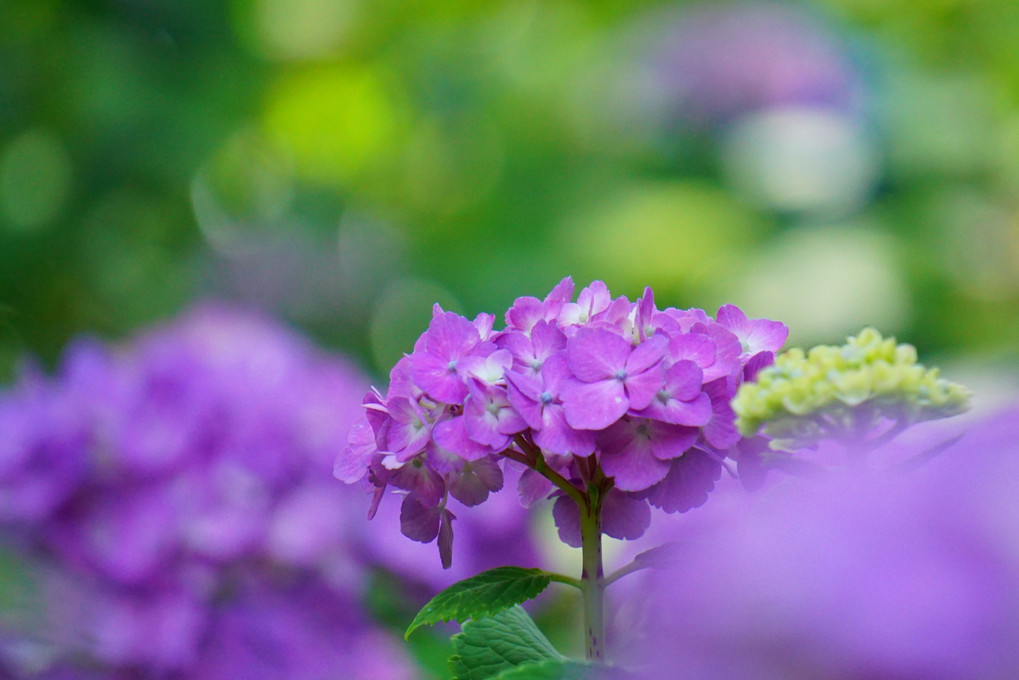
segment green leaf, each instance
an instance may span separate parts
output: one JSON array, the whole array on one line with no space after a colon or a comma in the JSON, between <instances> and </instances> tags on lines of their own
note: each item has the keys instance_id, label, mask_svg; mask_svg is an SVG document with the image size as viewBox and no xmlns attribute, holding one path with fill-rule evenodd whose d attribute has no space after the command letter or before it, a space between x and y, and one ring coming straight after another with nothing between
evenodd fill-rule
<instances>
[{"instance_id":1,"label":"green leaf","mask_svg":"<svg viewBox=\"0 0 1019 680\"><path fill-rule=\"evenodd\" d=\"M492 680L594 680L600 676L599 668L590 663L568 659L563 660L547 660L542 662L519 665L501 672L497 675L492 677Z\"/></svg>"},{"instance_id":2,"label":"green leaf","mask_svg":"<svg viewBox=\"0 0 1019 680\"><path fill-rule=\"evenodd\" d=\"M439 593L422 608L405 632L405 640L418 627L445 621L455 620L462 623L469 618L480 618L489 616L535 597L551 583L553 575L540 569L506 566L489 570L453 584Z\"/></svg>"},{"instance_id":3,"label":"green leaf","mask_svg":"<svg viewBox=\"0 0 1019 680\"><path fill-rule=\"evenodd\" d=\"M563 662L568 660L555 649L526 612L518 605L489 617L475 619L464 624L462 632L452 638L453 654L449 661L455 680L483 680L497 676L501 672L520 666L547 661Z\"/></svg>"}]
</instances>

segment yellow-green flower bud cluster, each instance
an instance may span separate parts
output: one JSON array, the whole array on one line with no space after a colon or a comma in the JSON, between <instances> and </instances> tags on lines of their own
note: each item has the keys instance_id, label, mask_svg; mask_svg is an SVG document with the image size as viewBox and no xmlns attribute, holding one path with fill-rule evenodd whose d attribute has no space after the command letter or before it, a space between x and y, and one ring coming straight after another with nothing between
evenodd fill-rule
<instances>
[{"instance_id":1,"label":"yellow-green flower bud cluster","mask_svg":"<svg viewBox=\"0 0 1019 680\"><path fill-rule=\"evenodd\" d=\"M848 438L863 438L874 424L885 419L907 424L955 415L969 408L970 392L963 387L940 378L937 367L928 369L917 363L916 348L907 344L897 345L894 338L884 338L874 328L866 328L842 346L817 346L806 352L796 347L778 356L774 364L759 373L756 381L743 384L731 404L737 415L737 424L744 437L761 431L785 447L803 448L825 437Z\"/></svg>"}]
</instances>

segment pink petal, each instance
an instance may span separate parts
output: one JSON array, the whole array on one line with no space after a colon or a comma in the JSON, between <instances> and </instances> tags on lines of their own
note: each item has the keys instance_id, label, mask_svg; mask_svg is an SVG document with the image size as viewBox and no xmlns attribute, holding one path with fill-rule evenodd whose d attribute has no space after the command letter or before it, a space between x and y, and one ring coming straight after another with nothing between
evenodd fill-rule
<instances>
[{"instance_id":1,"label":"pink petal","mask_svg":"<svg viewBox=\"0 0 1019 680\"><path fill-rule=\"evenodd\" d=\"M529 428L537 430L542 428L542 405L540 401L540 384L536 379L516 373L507 373L507 395L510 403Z\"/></svg>"},{"instance_id":2,"label":"pink petal","mask_svg":"<svg viewBox=\"0 0 1019 680\"><path fill-rule=\"evenodd\" d=\"M452 404L461 404L468 393L468 388L457 373L455 367L450 368L450 361L432 353L416 353L409 356L411 373L414 383L434 399L441 402Z\"/></svg>"},{"instance_id":3,"label":"pink petal","mask_svg":"<svg viewBox=\"0 0 1019 680\"><path fill-rule=\"evenodd\" d=\"M567 423L575 429L592 430L604 429L619 419L630 408L622 382L614 379L588 383L570 379L563 384L561 394Z\"/></svg>"},{"instance_id":4,"label":"pink petal","mask_svg":"<svg viewBox=\"0 0 1019 680\"><path fill-rule=\"evenodd\" d=\"M666 382L669 391L674 398L683 401L689 401L696 398L700 394L703 381L703 372L697 364L688 360L681 360L673 364L667 371Z\"/></svg>"},{"instance_id":5,"label":"pink petal","mask_svg":"<svg viewBox=\"0 0 1019 680\"><path fill-rule=\"evenodd\" d=\"M505 321L508 328L517 329L528 333L538 321L544 318L545 308L542 302L534 297L527 296L517 298L510 309L506 312Z\"/></svg>"},{"instance_id":6,"label":"pink petal","mask_svg":"<svg viewBox=\"0 0 1019 680\"><path fill-rule=\"evenodd\" d=\"M550 292L544 299L544 303L564 303L568 302L572 299L574 290L574 283L571 276L567 276L560 281Z\"/></svg>"},{"instance_id":7,"label":"pink petal","mask_svg":"<svg viewBox=\"0 0 1019 680\"><path fill-rule=\"evenodd\" d=\"M671 424L696 427L701 427L710 421L712 414L712 408L710 399L705 393L700 393L691 401L670 400L667 404L653 411L655 404L644 411L653 417Z\"/></svg>"},{"instance_id":8,"label":"pink petal","mask_svg":"<svg viewBox=\"0 0 1019 680\"><path fill-rule=\"evenodd\" d=\"M563 407L559 405L550 404L544 409L542 429L534 433L534 441L544 452L561 455L589 456L595 449L595 433L590 430L577 430L570 427L566 421Z\"/></svg>"},{"instance_id":9,"label":"pink petal","mask_svg":"<svg viewBox=\"0 0 1019 680\"><path fill-rule=\"evenodd\" d=\"M492 453L492 449L472 440L467 434L464 417L460 416L437 424L433 431L433 440L441 447L468 461L476 460Z\"/></svg>"},{"instance_id":10,"label":"pink petal","mask_svg":"<svg viewBox=\"0 0 1019 680\"><path fill-rule=\"evenodd\" d=\"M586 328L581 330L567 342L567 358L569 367L575 377L584 382L592 382L614 377L619 371L624 370L631 351L630 344L620 336L600 328L592 329Z\"/></svg>"},{"instance_id":11,"label":"pink petal","mask_svg":"<svg viewBox=\"0 0 1019 680\"><path fill-rule=\"evenodd\" d=\"M545 321L540 321L534 327L531 332L531 340L533 344L533 352L535 357L543 360L557 351L565 348L566 344L566 336L555 324Z\"/></svg>"},{"instance_id":12,"label":"pink petal","mask_svg":"<svg viewBox=\"0 0 1019 680\"><path fill-rule=\"evenodd\" d=\"M660 364L642 373L628 376L625 381L625 390L630 406L636 410L647 408L655 397L665 384L665 371Z\"/></svg>"},{"instance_id":13,"label":"pink petal","mask_svg":"<svg viewBox=\"0 0 1019 680\"><path fill-rule=\"evenodd\" d=\"M668 340L663 333L650 338L634 348L626 362L625 367L628 374L642 373L660 361L664 355L668 345Z\"/></svg>"},{"instance_id":14,"label":"pink petal","mask_svg":"<svg viewBox=\"0 0 1019 680\"><path fill-rule=\"evenodd\" d=\"M714 343L707 335L700 333L684 333L672 336L669 342L668 355L673 361L690 360L702 368L710 367L716 360L716 348Z\"/></svg>"}]
</instances>

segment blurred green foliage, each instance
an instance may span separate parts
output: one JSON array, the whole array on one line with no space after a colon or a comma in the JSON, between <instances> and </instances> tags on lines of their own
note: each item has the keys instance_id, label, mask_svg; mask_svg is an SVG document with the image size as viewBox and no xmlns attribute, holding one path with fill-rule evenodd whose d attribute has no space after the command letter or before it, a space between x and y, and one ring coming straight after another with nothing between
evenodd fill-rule
<instances>
[{"instance_id":1,"label":"blurred green foliage","mask_svg":"<svg viewBox=\"0 0 1019 680\"><path fill-rule=\"evenodd\" d=\"M699 10L689 3L436 0L418 3L354 0L6 0L0 4L0 377L8 377L26 352L52 362L69 338L83 331L118 337L210 294L269 306L381 374L420 331L432 299L469 314L503 309L519 294L542 295L563 276L604 279L616 293L633 295L652 284L663 304L709 308L727 300L789 322L795 343L835 340L866 323L876 323L928 352L967 353L1014 361L1019 333L1019 93L1019 17L1009 0L825 0L782 7L807 17L808 44L827 41L861 83L851 108L834 115L731 116L708 124L662 125L640 93L656 54ZM702 55L724 66L741 47L738 41ZM796 168L802 156L823 161Z\"/></svg>"}]
</instances>

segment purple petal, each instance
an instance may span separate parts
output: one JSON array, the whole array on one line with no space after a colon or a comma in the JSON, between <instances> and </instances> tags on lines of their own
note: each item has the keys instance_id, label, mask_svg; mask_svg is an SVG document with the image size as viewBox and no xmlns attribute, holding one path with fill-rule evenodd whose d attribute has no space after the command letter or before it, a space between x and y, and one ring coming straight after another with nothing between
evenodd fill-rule
<instances>
[{"instance_id":1,"label":"purple petal","mask_svg":"<svg viewBox=\"0 0 1019 680\"><path fill-rule=\"evenodd\" d=\"M534 352L532 340L522 332L508 329L498 338L497 344L499 347L509 351L511 355L515 358L520 366L529 368L531 363L534 359Z\"/></svg>"},{"instance_id":2,"label":"purple petal","mask_svg":"<svg viewBox=\"0 0 1019 680\"><path fill-rule=\"evenodd\" d=\"M449 569L452 565L452 559L453 533L452 522L455 517L451 511L444 509L441 514L438 532L438 545L441 562L443 569Z\"/></svg>"},{"instance_id":3,"label":"purple petal","mask_svg":"<svg viewBox=\"0 0 1019 680\"><path fill-rule=\"evenodd\" d=\"M653 336L633 349L625 364L626 370L630 375L644 372L659 362L664 355L668 345L668 339L663 334Z\"/></svg>"},{"instance_id":4,"label":"purple petal","mask_svg":"<svg viewBox=\"0 0 1019 680\"><path fill-rule=\"evenodd\" d=\"M634 419L621 421L604 432L598 439L599 447L602 451L601 464L606 475L614 478L616 488L626 491L635 491L645 489L663 479L669 468L669 463L661 461L653 454L651 442L651 421Z\"/></svg>"},{"instance_id":5,"label":"purple petal","mask_svg":"<svg viewBox=\"0 0 1019 680\"><path fill-rule=\"evenodd\" d=\"M625 381L625 391L630 405L633 409L638 410L646 408L652 401L665 384L666 373L660 364L644 372L628 376Z\"/></svg>"},{"instance_id":6,"label":"purple petal","mask_svg":"<svg viewBox=\"0 0 1019 680\"><path fill-rule=\"evenodd\" d=\"M636 498L613 487L606 495L603 506L602 525L603 533L616 539L633 540L641 537L650 525L651 519L650 508L646 500Z\"/></svg>"},{"instance_id":7,"label":"purple petal","mask_svg":"<svg viewBox=\"0 0 1019 680\"><path fill-rule=\"evenodd\" d=\"M708 495L721 475L721 464L706 453L697 449L690 449L680 458L672 461L669 471L664 479L645 493L650 503L668 513L685 512L701 505L707 500Z\"/></svg>"},{"instance_id":8,"label":"purple petal","mask_svg":"<svg viewBox=\"0 0 1019 680\"><path fill-rule=\"evenodd\" d=\"M424 335L424 346L427 352L449 360L458 359L481 340L478 330L468 319L451 312L444 312L433 317L428 329Z\"/></svg>"},{"instance_id":9,"label":"purple petal","mask_svg":"<svg viewBox=\"0 0 1019 680\"><path fill-rule=\"evenodd\" d=\"M611 301L611 297L607 285L603 282L599 280L592 282L590 285L582 289L578 296L578 304L589 311L591 316L608 308Z\"/></svg>"},{"instance_id":10,"label":"purple petal","mask_svg":"<svg viewBox=\"0 0 1019 680\"><path fill-rule=\"evenodd\" d=\"M542 428L542 405L540 401L541 387L538 380L518 373L509 373L506 375L507 381L507 395L510 403L517 412L530 428L537 430Z\"/></svg>"},{"instance_id":11,"label":"purple petal","mask_svg":"<svg viewBox=\"0 0 1019 680\"><path fill-rule=\"evenodd\" d=\"M551 355L544 361L540 375L543 382L545 390L549 391L553 396L559 396L562 384L572 376L568 367L566 355L565 351L560 351Z\"/></svg>"},{"instance_id":12,"label":"purple petal","mask_svg":"<svg viewBox=\"0 0 1019 680\"><path fill-rule=\"evenodd\" d=\"M470 463L466 463L462 473L454 476L450 479L449 490L450 494L465 505L469 507L477 505L485 501L491 491L496 491L502 488L503 482L502 471L495 462L488 458L484 458Z\"/></svg>"},{"instance_id":13,"label":"purple petal","mask_svg":"<svg viewBox=\"0 0 1019 680\"><path fill-rule=\"evenodd\" d=\"M476 460L492 453L491 447L480 444L469 437L466 430L464 417L461 416L444 421L436 425L433 431L433 439L437 445L468 461Z\"/></svg>"},{"instance_id":14,"label":"purple petal","mask_svg":"<svg viewBox=\"0 0 1019 680\"><path fill-rule=\"evenodd\" d=\"M543 414L543 423L541 429L534 433L534 441L545 453L564 455L587 456L595 451L595 433L591 430L577 430L570 427L566 420L564 410L561 405L551 404L545 407Z\"/></svg>"},{"instance_id":15,"label":"purple petal","mask_svg":"<svg viewBox=\"0 0 1019 680\"><path fill-rule=\"evenodd\" d=\"M702 427L702 432L710 445L720 450L726 450L736 445L740 438L740 434L735 425L736 416L730 404L731 396L726 379L720 379L705 385L705 392L710 396L712 407L712 416L708 423Z\"/></svg>"},{"instance_id":16,"label":"purple petal","mask_svg":"<svg viewBox=\"0 0 1019 680\"><path fill-rule=\"evenodd\" d=\"M444 510L436 506L429 507L422 503L412 494L405 497L401 506L400 517L401 532L410 539L423 543L428 543L435 539L439 530L440 516Z\"/></svg>"},{"instance_id":17,"label":"purple petal","mask_svg":"<svg viewBox=\"0 0 1019 680\"><path fill-rule=\"evenodd\" d=\"M731 375L739 369L742 346L738 338L719 324L713 323L706 325L701 325L696 327L704 332L714 342L716 349L716 360L708 367L704 367L704 381L709 382L721 377Z\"/></svg>"},{"instance_id":18,"label":"purple petal","mask_svg":"<svg viewBox=\"0 0 1019 680\"><path fill-rule=\"evenodd\" d=\"M750 332L751 325L744 312L734 305L730 304L726 304L720 307L716 315L716 321L725 327L739 337L743 337Z\"/></svg>"},{"instance_id":19,"label":"purple petal","mask_svg":"<svg viewBox=\"0 0 1019 680\"><path fill-rule=\"evenodd\" d=\"M481 313L473 320L472 324L478 333L480 340L484 341L488 339L491 334L494 325L495 317L493 314L487 313Z\"/></svg>"},{"instance_id":20,"label":"purple petal","mask_svg":"<svg viewBox=\"0 0 1019 680\"><path fill-rule=\"evenodd\" d=\"M505 321L508 328L517 329L528 333L537 322L544 318L545 307L541 301L533 297L527 296L517 298L510 309L506 312Z\"/></svg>"},{"instance_id":21,"label":"purple petal","mask_svg":"<svg viewBox=\"0 0 1019 680\"><path fill-rule=\"evenodd\" d=\"M683 401L689 401L694 399L700 394L703 381L703 372L697 364L688 360L681 360L676 362L667 370L666 383L668 390L674 398Z\"/></svg>"},{"instance_id":22,"label":"purple petal","mask_svg":"<svg viewBox=\"0 0 1019 680\"><path fill-rule=\"evenodd\" d=\"M567 276L560 281L550 292L543 301L547 304L554 303L564 303L568 302L572 299L574 290L574 283L571 276Z\"/></svg>"},{"instance_id":23,"label":"purple petal","mask_svg":"<svg viewBox=\"0 0 1019 680\"><path fill-rule=\"evenodd\" d=\"M637 304L637 312L635 321L640 339L643 340L648 336L653 334L652 320L657 310L654 303L654 294L651 287L646 287L643 295Z\"/></svg>"},{"instance_id":24,"label":"purple petal","mask_svg":"<svg viewBox=\"0 0 1019 680\"><path fill-rule=\"evenodd\" d=\"M713 364L716 359L716 348L714 343L707 335L700 333L684 333L670 337L667 354L673 361L690 360L703 369Z\"/></svg>"},{"instance_id":25,"label":"purple petal","mask_svg":"<svg viewBox=\"0 0 1019 680\"><path fill-rule=\"evenodd\" d=\"M626 363L631 351L630 344L620 336L601 328L591 329L581 329L567 344L567 358L569 367L575 377L584 382L592 382L614 377L620 371L625 370Z\"/></svg>"},{"instance_id":26,"label":"purple petal","mask_svg":"<svg viewBox=\"0 0 1019 680\"><path fill-rule=\"evenodd\" d=\"M698 428L651 421L651 451L657 459L665 461L674 459L682 455L696 442L699 432Z\"/></svg>"},{"instance_id":27,"label":"purple petal","mask_svg":"<svg viewBox=\"0 0 1019 680\"><path fill-rule=\"evenodd\" d=\"M521 475L518 481L517 491L521 503L525 508L529 508L538 502L547 499L555 488L554 484L544 476L528 467Z\"/></svg>"},{"instance_id":28,"label":"purple petal","mask_svg":"<svg viewBox=\"0 0 1019 680\"><path fill-rule=\"evenodd\" d=\"M630 408L622 382L614 379L597 382L581 382L571 379L562 384L561 394L567 423L575 429L597 430L604 429L619 419Z\"/></svg>"},{"instance_id":29,"label":"purple petal","mask_svg":"<svg viewBox=\"0 0 1019 680\"><path fill-rule=\"evenodd\" d=\"M410 492L423 503L434 506L440 502L445 492L445 483L443 479L438 473L431 469L419 458L405 464L393 471L388 482L399 488Z\"/></svg>"},{"instance_id":30,"label":"purple petal","mask_svg":"<svg viewBox=\"0 0 1019 680\"><path fill-rule=\"evenodd\" d=\"M718 310L717 321L734 333L741 341L742 353L751 355L763 351L777 352L785 342L788 336L788 328L780 322L763 319L749 320L743 312L733 305L725 305Z\"/></svg>"},{"instance_id":31,"label":"purple petal","mask_svg":"<svg viewBox=\"0 0 1019 680\"><path fill-rule=\"evenodd\" d=\"M468 388L457 372L455 362L433 353L415 353L409 357L411 373L414 383L434 399L441 402L452 404L461 404L468 393Z\"/></svg>"},{"instance_id":32,"label":"purple petal","mask_svg":"<svg viewBox=\"0 0 1019 680\"><path fill-rule=\"evenodd\" d=\"M558 495L553 506L553 517L560 540L572 547L578 548L582 546L582 541L579 510L576 503L566 495Z\"/></svg>"},{"instance_id":33,"label":"purple petal","mask_svg":"<svg viewBox=\"0 0 1019 680\"><path fill-rule=\"evenodd\" d=\"M755 381L758 373L765 368L773 364L776 355L771 351L762 351L752 356L747 362L744 367L743 380L747 382Z\"/></svg>"},{"instance_id":34,"label":"purple petal","mask_svg":"<svg viewBox=\"0 0 1019 680\"><path fill-rule=\"evenodd\" d=\"M473 354L461 359L457 367L460 374L469 378L477 379L490 384L500 382L513 363L513 356L507 349L498 349L486 355Z\"/></svg>"},{"instance_id":35,"label":"purple petal","mask_svg":"<svg viewBox=\"0 0 1019 680\"><path fill-rule=\"evenodd\" d=\"M555 324L545 321L540 321L534 327L531 332L531 340L533 344L533 355L542 362L554 353L566 347L566 336Z\"/></svg>"},{"instance_id":36,"label":"purple petal","mask_svg":"<svg viewBox=\"0 0 1019 680\"><path fill-rule=\"evenodd\" d=\"M346 483L354 483L362 479L368 473L368 464L372 455L377 451L374 433L366 417L362 416L353 425L348 436L348 446L338 455L334 464L333 473L334 477Z\"/></svg>"},{"instance_id":37,"label":"purple petal","mask_svg":"<svg viewBox=\"0 0 1019 680\"><path fill-rule=\"evenodd\" d=\"M651 418L672 424L695 427L702 427L710 421L712 414L712 407L710 399L706 393L699 393L693 400L685 401L670 399L667 403L663 404L656 400L646 409L633 413L633 415Z\"/></svg>"}]
</instances>

